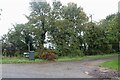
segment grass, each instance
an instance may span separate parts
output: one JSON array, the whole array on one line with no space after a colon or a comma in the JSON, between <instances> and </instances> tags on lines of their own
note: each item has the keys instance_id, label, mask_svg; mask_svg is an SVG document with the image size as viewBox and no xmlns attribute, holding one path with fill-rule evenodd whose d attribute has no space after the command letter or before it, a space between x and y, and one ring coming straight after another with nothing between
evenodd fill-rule
<instances>
[{"instance_id":1,"label":"grass","mask_svg":"<svg viewBox=\"0 0 120 80\"><path fill-rule=\"evenodd\" d=\"M103 55L98 55L92 56L88 56L78 57L80 56L76 57L71 58L73 57L62 57L58 58L57 62L58 61L75 61L79 60L92 59L98 59L112 56L117 56L119 54L107 54Z\"/></svg>"},{"instance_id":2,"label":"grass","mask_svg":"<svg viewBox=\"0 0 120 80\"><path fill-rule=\"evenodd\" d=\"M46 60L39 59L31 60L24 58L19 58L13 57L15 58L4 58L1 60L0 61L1 62L5 64L6 63L33 63L46 62Z\"/></svg>"},{"instance_id":3,"label":"grass","mask_svg":"<svg viewBox=\"0 0 120 80\"><path fill-rule=\"evenodd\" d=\"M110 60L112 61L108 61L101 64L98 66L105 67L115 70L120 70L118 67L119 65L120 67L120 63L118 63L118 60Z\"/></svg>"},{"instance_id":4,"label":"grass","mask_svg":"<svg viewBox=\"0 0 120 80\"><path fill-rule=\"evenodd\" d=\"M99 55L91 56L87 56L79 57L81 56L75 57L60 57L57 59L55 60L58 61L76 61L80 60L93 59L98 59L112 56L116 56L119 54L108 54L104 55ZM13 57L15 58L9 58L5 57L5 58L0 59L0 62L4 63L2 64L9 63L35 63L48 62L48 61L40 59L31 60L23 58L19 58Z\"/></svg>"}]
</instances>

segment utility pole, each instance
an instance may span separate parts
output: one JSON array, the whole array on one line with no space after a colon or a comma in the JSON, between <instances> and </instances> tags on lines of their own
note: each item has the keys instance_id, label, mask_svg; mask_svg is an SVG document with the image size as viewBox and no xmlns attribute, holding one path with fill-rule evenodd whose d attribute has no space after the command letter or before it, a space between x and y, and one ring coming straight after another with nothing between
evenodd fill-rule
<instances>
[{"instance_id":1,"label":"utility pole","mask_svg":"<svg viewBox=\"0 0 120 80\"><path fill-rule=\"evenodd\" d=\"M118 3L118 18L120 14L120 0ZM119 53L120 51L120 36L118 40L119 41L118 45L119 43ZM119 22L118 21L118 23L119 23Z\"/></svg>"},{"instance_id":2,"label":"utility pole","mask_svg":"<svg viewBox=\"0 0 120 80\"><path fill-rule=\"evenodd\" d=\"M0 10L2 13L2 9L0 9ZM1 16L1 13L0 14Z\"/></svg>"},{"instance_id":3,"label":"utility pole","mask_svg":"<svg viewBox=\"0 0 120 80\"><path fill-rule=\"evenodd\" d=\"M118 13L120 13L120 0L118 3Z\"/></svg>"},{"instance_id":4,"label":"utility pole","mask_svg":"<svg viewBox=\"0 0 120 80\"><path fill-rule=\"evenodd\" d=\"M1 15L2 9L0 9L0 17ZM1 21L1 17L0 19Z\"/></svg>"},{"instance_id":5,"label":"utility pole","mask_svg":"<svg viewBox=\"0 0 120 80\"><path fill-rule=\"evenodd\" d=\"M91 23L92 21L92 17L93 17L91 13L90 15Z\"/></svg>"}]
</instances>

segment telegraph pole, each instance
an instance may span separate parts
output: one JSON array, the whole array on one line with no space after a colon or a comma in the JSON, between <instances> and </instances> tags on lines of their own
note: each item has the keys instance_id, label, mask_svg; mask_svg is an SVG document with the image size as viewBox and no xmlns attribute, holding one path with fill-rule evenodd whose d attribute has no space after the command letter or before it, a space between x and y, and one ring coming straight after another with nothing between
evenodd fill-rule
<instances>
[{"instance_id":1,"label":"telegraph pole","mask_svg":"<svg viewBox=\"0 0 120 80\"><path fill-rule=\"evenodd\" d=\"M120 0L118 3L118 18L120 14ZM120 36L118 40L119 40L119 53L120 51ZM119 22L118 21L118 23L119 23Z\"/></svg>"},{"instance_id":2,"label":"telegraph pole","mask_svg":"<svg viewBox=\"0 0 120 80\"><path fill-rule=\"evenodd\" d=\"M120 13L120 0L118 3L118 13Z\"/></svg>"},{"instance_id":3,"label":"telegraph pole","mask_svg":"<svg viewBox=\"0 0 120 80\"><path fill-rule=\"evenodd\" d=\"M91 23L92 21L92 17L93 17L91 13L90 15Z\"/></svg>"},{"instance_id":4,"label":"telegraph pole","mask_svg":"<svg viewBox=\"0 0 120 80\"><path fill-rule=\"evenodd\" d=\"M2 9L0 9L0 17L1 15ZM1 21L1 17L0 19Z\"/></svg>"}]
</instances>

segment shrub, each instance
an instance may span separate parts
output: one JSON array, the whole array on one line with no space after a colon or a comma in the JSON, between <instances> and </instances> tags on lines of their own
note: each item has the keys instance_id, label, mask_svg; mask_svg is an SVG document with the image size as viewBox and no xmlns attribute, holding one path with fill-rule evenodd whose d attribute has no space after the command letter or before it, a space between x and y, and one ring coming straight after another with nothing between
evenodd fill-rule
<instances>
[{"instance_id":1,"label":"shrub","mask_svg":"<svg viewBox=\"0 0 120 80\"><path fill-rule=\"evenodd\" d=\"M49 60L50 61L54 61L57 57L55 54L55 52L51 50L44 50L42 54L40 56L41 59Z\"/></svg>"},{"instance_id":2,"label":"shrub","mask_svg":"<svg viewBox=\"0 0 120 80\"><path fill-rule=\"evenodd\" d=\"M35 52L35 58L39 58L39 52Z\"/></svg>"},{"instance_id":3,"label":"shrub","mask_svg":"<svg viewBox=\"0 0 120 80\"><path fill-rule=\"evenodd\" d=\"M15 54L16 57L21 57L20 51L16 51Z\"/></svg>"},{"instance_id":4,"label":"shrub","mask_svg":"<svg viewBox=\"0 0 120 80\"><path fill-rule=\"evenodd\" d=\"M85 51L85 55L101 55L105 53L103 52L102 51L97 49L98 50L92 49L94 50L89 50Z\"/></svg>"},{"instance_id":5,"label":"shrub","mask_svg":"<svg viewBox=\"0 0 120 80\"><path fill-rule=\"evenodd\" d=\"M80 56L83 57L84 55L83 51L78 49L74 50L71 50L71 54L70 52L67 56L72 57Z\"/></svg>"}]
</instances>

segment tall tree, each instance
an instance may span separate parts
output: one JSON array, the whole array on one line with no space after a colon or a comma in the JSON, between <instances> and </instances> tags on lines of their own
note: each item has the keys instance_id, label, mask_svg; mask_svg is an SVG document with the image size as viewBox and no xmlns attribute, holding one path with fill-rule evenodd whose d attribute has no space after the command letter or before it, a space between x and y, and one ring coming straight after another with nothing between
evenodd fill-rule
<instances>
[{"instance_id":1,"label":"tall tree","mask_svg":"<svg viewBox=\"0 0 120 80\"><path fill-rule=\"evenodd\" d=\"M7 51L6 55L7 54L11 56L11 55L14 56L16 51L17 52L19 52L15 55L20 55L18 54L22 55L23 53L23 52L27 51L27 46L25 42L25 38L24 40L25 36L24 33L25 25L23 24L17 24L13 26L15 27L11 29L10 28L8 34L3 36L2 41L3 43L2 47L3 45L3 52L6 51Z\"/></svg>"},{"instance_id":2,"label":"tall tree","mask_svg":"<svg viewBox=\"0 0 120 80\"><path fill-rule=\"evenodd\" d=\"M34 40L35 40L38 47L42 49L44 48L45 39L48 27L49 27L48 21L51 7L50 6L47 2L32 2L30 3L31 7L31 12L29 16L27 16L28 20L29 20L28 24L31 28L33 33L32 33L34 36Z\"/></svg>"},{"instance_id":3,"label":"tall tree","mask_svg":"<svg viewBox=\"0 0 120 80\"><path fill-rule=\"evenodd\" d=\"M54 2L53 5L53 12L52 10L53 15L52 22L53 22L52 24L53 30L51 32L52 37L56 44L56 49L59 49L57 50L60 55L70 55L68 54L73 55L71 54L70 53L74 53L73 56L76 52L75 51L80 50L80 47L78 46L82 45L82 42L80 38L82 38L83 24L87 21L87 17L85 13L81 7L77 7L77 4L72 3L68 3L68 5L66 6L61 5L61 3L59 2ZM71 49L75 50L72 52ZM80 53L79 51L78 53Z\"/></svg>"}]
</instances>

